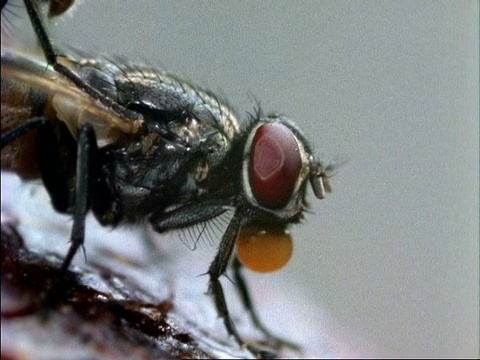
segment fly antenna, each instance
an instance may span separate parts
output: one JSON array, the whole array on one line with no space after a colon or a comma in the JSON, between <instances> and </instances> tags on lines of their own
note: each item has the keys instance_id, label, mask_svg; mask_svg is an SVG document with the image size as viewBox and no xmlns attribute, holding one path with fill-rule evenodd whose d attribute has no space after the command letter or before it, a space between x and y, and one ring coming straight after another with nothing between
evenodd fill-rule
<instances>
[{"instance_id":1,"label":"fly antenna","mask_svg":"<svg viewBox=\"0 0 480 360\"><path fill-rule=\"evenodd\" d=\"M315 161L311 156L311 165L310 178L309 178L313 191L315 195L318 199L324 199L326 194L332 192L332 190L329 179L333 174L335 167L334 161L325 166L320 162Z\"/></svg>"}]
</instances>

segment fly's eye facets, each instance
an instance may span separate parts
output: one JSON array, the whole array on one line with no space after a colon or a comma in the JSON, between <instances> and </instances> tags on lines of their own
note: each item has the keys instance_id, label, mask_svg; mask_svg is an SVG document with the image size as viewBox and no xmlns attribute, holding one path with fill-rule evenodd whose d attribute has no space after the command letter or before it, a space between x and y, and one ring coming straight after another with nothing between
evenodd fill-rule
<instances>
[{"instance_id":1,"label":"fly's eye facets","mask_svg":"<svg viewBox=\"0 0 480 360\"><path fill-rule=\"evenodd\" d=\"M256 132L253 140L250 158L250 164L249 175L252 192L256 200L260 205L270 209L280 208L284 206L289 202L302 167L302 162L296 138L288 128L280 124L266 124L259 127Z\"/></svg>"},{"instance_id":2,"label":"fly's eye facets","mask_svg":"<svg viewBox=\"0 0 480 360\"><path fill-rule=\"evenodd\" d=\"M292 240L290 234L285 231L285 229L276 227L266 227L250 226L242 229L236 243L238 259L244 266L253 271L261 273L266 273L275 271L287 264L292 254L293 250Z\"/></svg>"}]
</instances>

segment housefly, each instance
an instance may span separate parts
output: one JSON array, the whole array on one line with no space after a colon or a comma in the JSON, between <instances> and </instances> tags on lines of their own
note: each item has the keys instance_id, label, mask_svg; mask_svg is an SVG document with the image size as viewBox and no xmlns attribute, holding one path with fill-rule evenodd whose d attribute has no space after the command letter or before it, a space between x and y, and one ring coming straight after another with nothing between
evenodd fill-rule
<instances>
[{"instance_id":1,"label":"housefly","mask_svg":"<svg viewBox=\"0 0 480 360\"><path fill-rule=\"evenodd\" d=\"M290 120L278 114L264 115L260 109L245 119L240 119L232 109L211 92L173 75L136 62L94 55L69 48L60 50L53 45L46 28L47 16L56 16L68 9L73 1L51 1L25 0L24 4L42 52L39 57L11 48L2 48L2 169L14 171L25 179L41 178L57 212L74 215L69 248L58 274L64 275L84 241L86 213L91 210L100 224L114 227L124 223L135 223L146 219L158 233L206 223L229 211L233 214L223 234L216 254L208 270L209 286L217 311L230 335L257 356L272 355L246 343L237 331L229 313L219 278L232 263L235 282L256 326L278 345L285 343L270 334L258 319L240 270L243 265L260 272L272 271L287 263L291 250L291 240L287 229L290 225L301 221L306 207L307 183L311 186L316 197L322 199L330 189L328 179L333 167L317 160L301 130Z\"/></svg>"}]
</instances>

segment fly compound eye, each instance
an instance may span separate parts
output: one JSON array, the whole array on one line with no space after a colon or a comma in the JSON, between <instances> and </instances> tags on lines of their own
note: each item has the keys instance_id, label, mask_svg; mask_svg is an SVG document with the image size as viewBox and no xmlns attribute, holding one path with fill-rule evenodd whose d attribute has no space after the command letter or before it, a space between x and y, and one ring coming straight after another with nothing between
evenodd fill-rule
<instances>
[{"instance_id":1,"label":"fly compound eye","mask_svg":"<svg viewBox=\"0 0 480 360\"><path fill-rule=\"evenodd\" d=\"M275 271L287 264L292 254L293 248L291 236L285 229L277 227L267 227L252 226L241 229L239 237L236 243L238 259L244 266L255 272L266 273Z\"/></svg>"},{"instance_id":2,"label":"fly compound eye","mask_svg":"<svg viewBox=\"0 0 480 360\"><path fill-rule=\"evenodd\" d=\"M272 123L263 125L258 128L253 139L251 152L250 156L249 175L250 184L252 192L256 200L260 205L270 209L280 208L286 205L289 201L293 192L302 167L302 161L296 138L288 128L281 124Z\"/></svg>"}]
</instances>

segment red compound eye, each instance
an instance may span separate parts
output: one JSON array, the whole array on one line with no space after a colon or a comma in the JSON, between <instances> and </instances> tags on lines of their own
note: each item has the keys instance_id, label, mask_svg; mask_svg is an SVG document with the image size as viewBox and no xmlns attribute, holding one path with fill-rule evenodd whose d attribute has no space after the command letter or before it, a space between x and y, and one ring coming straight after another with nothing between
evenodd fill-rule
<instances>
[{"instance_id":1,"label":"red compound eye","mask_svg":"<svg viewBox=\"0 0 480 360\"><path fill-rule=\"evenodd\" d=\"M292 194L302 166L302 162L297 142L292 132L286 126L279 124L266 124L259 127L256 132L253 140L250 158L250 170L249 174L251 187L254 197L260 205L271 209L280 208L286 205L289 201Z\"/></svg>"}]
</instances>

